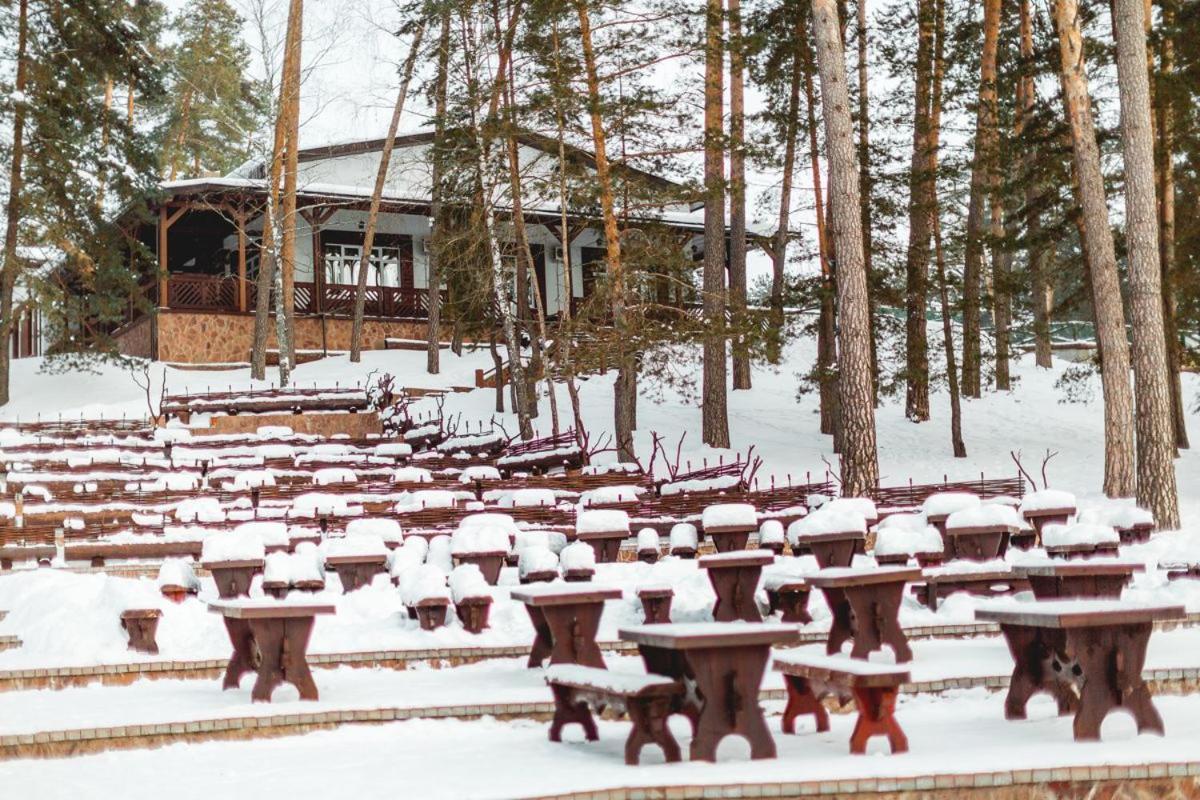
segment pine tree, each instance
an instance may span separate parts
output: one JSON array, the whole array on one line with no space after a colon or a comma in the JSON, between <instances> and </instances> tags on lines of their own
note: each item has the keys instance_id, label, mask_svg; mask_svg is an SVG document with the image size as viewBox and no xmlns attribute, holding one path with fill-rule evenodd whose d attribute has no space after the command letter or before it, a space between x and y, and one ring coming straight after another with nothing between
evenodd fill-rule
<instances>
[{"instance_id":1,"label":"pine tree","mask_svg":"<svg viewBox=\"0 0 1200 800\"><path fill-rule=\"evenodd\" d=\"M168 93L170 102L159 130L163 160L163 172L170 180L224 173L241 163L253 152L256 136L265 120L264 86L247 77L251 52L242 39L242 20L227 0L194 0L171 21L171 31L178 41L163 54L164 61L170 65Z\"/></svg>"}]
</instances>

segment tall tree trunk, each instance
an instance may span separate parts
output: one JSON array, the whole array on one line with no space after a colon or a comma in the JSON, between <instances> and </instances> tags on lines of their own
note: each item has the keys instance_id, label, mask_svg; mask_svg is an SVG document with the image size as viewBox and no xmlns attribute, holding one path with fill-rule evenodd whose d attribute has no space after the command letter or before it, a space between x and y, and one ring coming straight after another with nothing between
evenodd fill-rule
<instances>
[{"instance_id":1,"label":"tall tree trunk","mask_svg":"<svg viewBox=\"0 0 1200 800\"><path fill-rule=\"evenodd\" d=\"M282 320L277 313L280 386L287 383L296 364L294 305L294 288L297 212L299 130L299 105L303 19L303 0L291 0L288 23L289 45L295 51L289 76L290 86L287 120L287 145L283 167L284 183L282 199L282 240L280 248L280 297L282 301Z\"/></svg>"},{"instance_id":2,"label":"tall tree trunk","mask_svg":"<svg viewBox=\"0 0 1200 800\"><path fill-rule=\"evenodd\" d=\"M1152 511L1160 529L1178 529L1180 521L1174 464L1175 436L1164 327L1153 143L1143 0L1113 0L1113 11L1121 114L1120 119L1125 178L1126 235L1129 267L1130 305L1133 328L1132 363L1134 375L1137 458L1137 498L1139 505Z\"/></svg>"},{"instance_id":3,"label":"tall tree trunk","mask_svg":"<svg viewBox=\"0 0 1200 800\"><path fill-rule=\"evenodd\" d=\"M1161 91L1158 95L1159 176L1160 254L1163 278L1164 320L1173 410L1176 448L1187 449L1189 444L1186 422L1186 412L1181 384L1182 348L1178 330L1176 266L1175 158L1175 116L1171 91ZM1159 0L1162 11L1162 34L1159 41L1160 71L1169 82L1175 71L1174 39L1176 14L1174 0Z\"/></svg>"},{"instance_id":4,"label":"tall tree trunk","mask_svg":"<svg viewBox=\"0 0 1200 800\"><path fill-rule=\"evenodd\" d=\"M1083 230L1094 302L1105 408L1105 451L1104 492L1111 497L1127 497L1135 494L1133 404L1129 380L1130 365L1118 273L1089 94L1077 0L1055 0L1053 6L1061 59L1060 79L1071 132Z\"/></svg>"},{"instance_id":5,"label":"tall tree trunk","mask_svg":"<svg viewBox=\"0 0 1200 800\"><path fill-rule=\"evenodd\" d=\"M434 91L435 117L434 139L431 156L432 166L431 206L430 213L433 226L427 249L427 303L428 313L427 336L427 372L434 375L440 372L440 333L442 268L442 248L444 241L444 232L438 223L443 211L447 94L450 41L450 9L444 9L441 13L441 31L438 45L436 82Z\"/></svg>"},{"instance_id":6,"label":"tall tree trunk","mask_svg":"<svg viewBox=\"0 0 1200 800\"><path fill-rule=\"evenodd\" d=\"M911 158L909 211L909 234L906 267L906 417L914 423L929 420L929 367L927 333L928 277L935 174L932 170L931 125L931 93L935 20L934 0L919 0L917 10L918 30L914 98L913 148Z\"/></svg>"},{"instance_id":7,"label":"tall tree trunk","mask_svg":"<svg viewBox=\"0 0 1200 800\"><path fill-rule=\"evenodd\" d=\"M1028 250L1027 254L1032 306L1035 365L1042 368L1052 368L1052 355L1050 331L1053 291L1046 265L1047 250L1042 238L1041 215L1036 207L1040 190L1033 176L1038 157L1037 150L1024 139L1035 112L1036 99L1034 53L1030 0L1019 0L1019 32L1022 69L1017 88L1016 119L1016 139L1021 143L1025 210L1027 225Z\"/></svg>"},{"instance_id":8,"label":"tall tree trunk","mask_svg":"<svg viewBox=\"0 0 1200 800\"><path fill-rule=\"evenodd\" d=\"M279 223L279 188L287 142L288 108L292 62L298 55L298 48L292 46L292 32L290 27L286 36L273 140L271 163L268 172L267 200L264 206L263 228L260 249L259 271L256 281L256 304L251 363L251 377L257 380L265 380L266 354L271 321L271 303L278 257L276 229ZM319 268L318 254L314 254L314 270Z\"/></svg>"},{"instance_id":9,"label":"tall tree trunk","mask_svg":"<svg viewBox=\"0 0 1200 800\"><path fill-rule=\"evenodd\" d=\"M1008 391L1011 387L1009 364L1011 319L1010 254L1006 243L1004 182L1001 163L1002 148L996 88L995 65L993 66L990 122L992 126L988 174L992 275L992 311L995 346L995 378L997 391ZM998 42L1002 9L1000 0L985 1L985 26L994 26L996 30L989 35ZM996 6L992 12L990 5Z\"/></svg>"},{"instance_id":10,"label":"tall tree trunk","mask_svg":"<svg viewBox=\"0 0 1200 800\"><path fill-rule=\"evenodd\" d=\"M705 336L703 347L702 414L702 442L716 448L729 448L727 402L727 376L725 334L726 293L725 288L726 260L724 163L725 143L723 124L724 67L723 44L723 0L707 0L704 102L704 227L703 294L704 316L709 329Z\"/></svg>"},{"instance_id":11,"label":"tall tree trunk","mask_svg":"<svg viewBox=\"0 0 1200 800\"><path fill-rule=\"evenodd\" d=\"M777 224L772 247L772 276L767 356L770 363L778 364L781 359L785 324L783 298L791 203L798 142L801 72L808 69L799 49L804 46L807 35L804 12L795 11L794 37L796 45L792 63L785 130L784 154ZM820 242L821 256L824 263L824 242Z\"/></svg>"},{"instance_id":12,"label":"tall tree trunk","mask_svg":"<svg viewBox=\"0 0 1200 800\"><path fill-rule=\"evenodd\" d=\"M845 64L835 0L812 0L816 50L820 79L827 160L831 178L831 225L837 262L839 354L839 379L842 446L842 493L848 496L862 496L878 484L878 459L875 430L873 377L871 373L869 308L861 226L859 176L845 72Z\"/></svg>"},{"instance_id":13,"label":"tall tree trunk","mask_svg":"<svg viewBox=\"0 0 1200 800\"><path fill-rule=\"evenodd\" d=\"M559 296L559 321L558 350L572 411L573 427L578 445L583 449L584 441L584 432L579 395L575 377L570 323L572 316L571 303L573 299L573 288L568 211L569 194L567 185L566 129L565 113L562 102L562 92L569 89L562 67L560 41L558 31L558 19L553 19L552 24L552 42L556 83L553 90L558 155L557 182L559 205L559 240L562 253L561 266L562 283Z\"/></svg>"},{"instance_id":14,"label":"tall tree trunk","mask_svg":"<svg viewBox=\"0 0 1200 800\"><path fill-rule=\"evenodd\" d=\"M359 264L353 309L350 355L350 362L361 363L362 341L366 294L366 286L382 197L386 184L394 145L416 59L419 54L426 23L422 19L413 35L413 40L402 69L400 82L387 134L382 148L363 238L362 253Z\"/></svg>"},{"instance_id":15,"label":"tall tree trunk","mask_svg":"<svg viewBox=\"0 0 1200 800\"><path fill-rule=\"evenodd\" d=\"M967 239L963 281L963 394L972 397L981 397L980 320L983 242L985 230L984 215L986 201L997 154L997 101L996 78L1001 0L984 0L984 33L975 135L975 148L972 166L967 224Z\"/></svg>"},{"instance_id":16,"label":"tall tree trunk","mask_svg":"<svg viewBox=\"0 0 1200 800\"><path fill-rule=\"evenodd\" d=\"M858 152L862 198L861 209L865 269L868 277L868 295L870 303L871 343L871 357L875 402L878 407L879 368L878 363L878 339L875 322L878 302L873 269L873 231L872 226L873 210L872 205L873 181L870 171L870 137L868 62L868 25L867 0L856 0L856 29L858 96Z\"/></svg>"},{"instance_id":17,"label":"tall tree trunk","mask_svg":"<svg viewBox=\"0 0 1200 800\"><path fill-rule=\"evenodd\" d=\"M575 0L580 23L580 39L585 65L588 105L606 249L606 263L612 295L613 321L619 337L625 328L625 278L621 258L619 228L615 211L613 189L606 149L606 136L603 126L600 89L587 2L583 0ZM614 389L614 429L618 458L624 462L635 462L633 435L636 423L636 359L623 355Z\"/></svg>"},{"instance_id":18,"label":"tall tree trunk","mask_svg":"<svg viewBox=\"0 0 1200 800\"><path fill-rule=\"evenodd\" d=\"M747 255L746 210L744 66L744 42L742 32L740 0L729 0L730 142L730 261L729 269L730 303L735 329L732 350L732 389L747 390L751 388L751 370L746 338L747 283L746 266Z\"/></svg>"},{"instance_id":19,"label":"tall tree trunk","mask_svg":"<svg viewBox=\"0 0 1200 800\"><path fill-rule=\"evenodd\" d=\"M15 102L12 114L12 136L10 154L9 179L2 269L0 273L0 407L10 401L10 373L11 363L10 338L14 323L14 304L15 284L21 268L18 260L19 228L23 212L22 203L24 154L24 129L27 112L27 100L23 98L27 85L28 57L28 0L20 0L18 7L17 26L16 73L13 88L19 100Z\"/></svg>"},{"instance_id":20,"label":"tall tree trunk","mask_svg":"<svg viewBox=\"0 0 1200 800\"><path fill-rule=\"evenodd\" d=\"M817 362L816 367L819 391L820 430L824 434L833 436L834 453L841 453L839 422L839 401L837 381L836 282L830 250L827 221L829 216L824 202L820 168L814 90L812 76L815 69L804 15L800 14L798 37L799 57L803 65L810 161L814 196L814 208L821 275L820 300L817 329Z\"/></svg>"}]
</instances>

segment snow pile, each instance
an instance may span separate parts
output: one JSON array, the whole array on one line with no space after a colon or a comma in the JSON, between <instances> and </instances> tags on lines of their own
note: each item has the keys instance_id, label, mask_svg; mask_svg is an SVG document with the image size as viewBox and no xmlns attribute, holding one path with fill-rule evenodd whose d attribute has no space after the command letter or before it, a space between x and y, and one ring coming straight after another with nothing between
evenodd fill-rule
<instances>
[{"instance_id":1,"label":"snow pile","mask_svg":"<svg viewBox=\"0 0 1200 800\"><path fill-rule=\"evenodd\" d=\"M600 670L575 664L557 664L549 667L545 673L546 683L561 682L595 687L603 691L633 694L650 687L671 685L673 679L658 675L641 673L618 672L610 670Z\"/></svg>"},{"instance_id":2,"label":"snow pile","mask_svg":"<svg viewBox=\"0 0 1200 800\"><path fill-rule=\"evenodd\" d=\"M652 528L643 528L638 532L637 539L637 552L648 551L657 551L660 544L659 536L656 530Z\"/></svg>"},{"instance_id":3,"label":"snow pile","mask_svg":"<svg viewBox=\"0 0 1200 800\"><path fill-rule=\"evenodd\" d=\"M507 514L491 512L470 514L462 518L458 525L459 529L486 527L493 527L501 529L510 535L515 535L519 530L513 518Z\"/></svg>"},{"instance_id":4,"label":"snow pile","mask_svg":"<svg viewBox=\"0 0 1200 800\"><path fill-rule=\"evenodd\" d=\"M392 482L397 483L431 483L433 479L431 472L427 469L409 466L400 468L395 471L392 476Z\"/></svg>"},{"instance_id":5,"label":"snow pile","mask_svg":"<svg viewBox=\"0 0 1200 800\"><path fill-rule=\"evenodd\" d=\"M534 574L552 573L557 574L559 559L557 555L547 547L539 545L531 545L520 550L518 562L519 577L523 580Z\"/></svg>"},{"instance_id":6,"label":"snow pile","mask_svg":"<svg viewBox=\"0 0 1200 800\"><path fill-rule=\"evenodd\" d=\"M965 492L941 492L928 496L921 506L926 518L933 518L946 517L956 512L977 507L981 504L978 496L974 494Z\"/></svg>"},{"instance_id":7,"label":"snow pile","mask_svg":"<svg viewBox=\"0 0 1200 800\"><path fill-rule=\"evenodd\" d=\"M36 497L45 502L50 502L52 499L52 493L47 487L36 484L25 484L22 488L20 493L26 497ZM149 491L162 491L162 489L149 489Z\"/></svg>"},{"instance_id":8,"label":"snow pile","mask_svg":"<svg viewBox=\"0 0 1200 800\"><path fill-rule=\"evenodd\" d=\"M452 546L451 537L446 535L438 535L429 540L425 563L438 569L444 574L449 574L453 569Z\"/></svg>"},{"instance_id":9,"label":"snow pile","mask_svg":"<svg viewBox=\"0 0 1200 800\"><path fill-rule=\"evenodd\" d=\"M822 508L827 511L844 512L848 511L857 513L872 523L880 517L874 503L870 498L860 497L839 497L830 500L826 503L822 504Z\"/></svg>"},{"instance_id":10,"label":"snow pile","mask_svg":"<svg viewBox=\"0 0 1200 800\"><path fill-rule=\"evenodd\" d=\"M899 526L881 527L877 532L874 545L874 555L881 556L914 555L920 553L942 553L944 548L942 536L938 529L931 525L924 525L920 528Z\"/></svg>"},{"instance_id":11,"label":"snow pile","mask_svg":"<svg viewBox=\"0 0 1200 800\"><path fill-rule=\"evenodd\" d=\"M491 600L490 588L478 566L474 564L463 564L458 566L451 572L448 580L453 602L459 604L465 601L485 598Z\"/></svg>"},{"instance_id":12,"label":"snow pile","mask_svg":"<svg viewBox=\"0 0 1200 800\"><path fill-rule=\"evenodd\" d=\"M1020 506L1020 512L1024 515L1049 511L1064 510L1072 514L1076 507L1076 499L1074 494L1063 490L1043 489L1024 496Z\"/></svg>"},{"instance_id":13,"label":"snow pile","mask_svg":"<svg viewBox=\"0 0 1200 800\"><path fill-rule=\"evenodd\" d=\"M223 483L222 488L226 491L244 492L252 489L276 485L275 472L269 468L260 470L246 470L235 473L232 479Z\"/></svg>"},{"instance_id":14,"label":"snow pile","mask_svg":"<svg viewBox=\"0 0 1200 800\"><path fill-rule=\"evenodd\" d=\"M259 426L256 431L257 438L262 439L280 439L290 437L294 435L294 430L287 426Z\"/></svg>"},{"instance_id":15,"label":"snow pile","mask_svg":"<svg viewBox=\"0 0 1200 800\"><path fill-rule=\"evenodd\" d=\"M403 442L381 442L374 446L372 452L374 456L385 458L392 458L407 457L412 455L412 446Z\"/></svg>"},{"instance_id":16,"label":"snow pile","mask_svg":"<svg viewBox=\"0 0 1200 800\"><path fill-rule=\"evenodd\" d=\"M585 466L580 469L580 475L594 476L621 473L628 474L641 474L641 469L637 464L621 462L612 462L604 464L595 464Z\"/></svg>"},{"instance_id":17,"label":"snow pile","mask_svg":"<svg viewBox=\"0 0 1200 800\"><path fill-rule=\"evenodd\" d=\"M153 434L154 441L162 443L173 443L187 442L192 439L192 432L186 428L171 427L169 428L155 428Z\"/></svg>"},{"instance_id":18,"label":"snow pile","mask_svg":"<svg viewBox=\"0 0 1200 800\"><path fill-rule=\"evenodd\" d=\"M1131 530L1137 527L1154 527L1155 523L1152 511L1128 504L1123 504L1115 507L1088 509L1081 511L1078 518L1080 522L1094 523L1110 525L1118 530Z\"/></svg>"},{"instance_id":19,"label":"snow pile","mask_svg":"<svg viewBox=\"0 0 1200 800\"><path fill-rule=\"evenodd\" d=\"M819 493L808 494L805 501L806 506L811 510L821 507L833 499L831 496Z\"/></svg>"},{"instance_id":20,"label":"snow pile","mask_svg":"<svg viewBox=\"0 0 1200 800\"><path fill-rule=\"evenodd\" d=\"M176 520L183 522L201 522L212 523L225 521L226 515L218 499L213 497L195 497L183 500L175 508L174 515Z\"/></svg>"},{"instance_id":21,"label":"snow pile","mask_svg":"<svg viewBox=\"0 0 1200 800\"><path fill-rule=\"evenodd\" d=\"M453 508L461 500L473 499L473 495L468 492L460 492L436 489L424 489L413 492L406 492L396 504L394 510L398 512L406 512L417 511L430 508Z\"/></svg>"},{"instance_id":22,"label":"snow pile","mask_svg":"<svg viewBox=\"0 0 1200 800\"><path fill-rule=\"evenodd\" d=\"M160 568L156 580L156 586L160 589L165 587L172 588L179 587L191 593L197 592L201 584L196 576L190 560L181 558L165 558Z\"/></svg>"},{"instance_id":23,"label":"snow pile","mask_svg":"<svg viewBox=\"0 0 1200 800\"><path fill-rule=\"evenodd\" d=\"M726 475L705 479L691 479L664 483L659 488L660 496L671 496L675 494L715 491L741 486L741 475Z\"/></svg>"},{"instance_id":24,"label":"snow pile","mask_svg":"<svg viewBox=\"0 0 1200 800\"><path fill-rule=\"evenodd\" d=\"M287 586L298 586L324 584L325 579L324 564L317 547L311 543L301 543L295 553L276 552L268 555L264 566L263 583Z\"/></svg>"},{"instance_id":25,"label":"snow pile","mask_svg":"<svg viewBox=\"0 0 1200 800\"><path fill-rule=\"evenodd\" d=\"M351 455L354 451L349 445L332 443L322 443L313 445L308 448L308 455L322 457Z\"/></svg>"},{"instance_id":26,"label":"snow pile","mask_svg":"<svg viewBox=\"0 0 1200 800\"><path fill-rule=\"evenodd\" d=\"M467 467L460 472L459 479L459 483L469 484L478 481L495 481L501 479L501 474L495 467L484 465L476 465Z\"/></svg>"},{"instance_id":27,"label":"snow pile","mask_svg":"<svg viewBox=\"0 0 1200 800\"><path fill-rule=\"evenodd\" d=\"M240 523L234 528L233 533L238 536L257 537L265 547L287 547L290 542L289 531L286 523L271 521L256 520Z\"/></svg>"},{"instance_id":28,"label":"snow pile","mask_svg":"<svg viewBox=\"0 0 1200 800\"><path fill-rule=\"evenodd\" d=\"M1014 532L1026 526L1025 522L1016 509L1011 506L999 504L987 504L959 510L952 513L946 519L946 526L948 530L954 530L976 528L1006 528Z\"/></svg>"},{"instance_id":29,"label":"snow pile","mask_svg":"<svg viewBox=\"0 0 1200 800\"><path fill-rule=\"evenodd\" d=\"M1071 525L1051 524L1045 526L1042 531L1041 538L1044 547L1063 547L1089 545L1118 544L1120 540L1116 530L1108 525L1080 522Z\"/></svg>"},{"instance_id":30,"label":"snow pile","mask_svg":"<svg viewBox=\"0 0 1200 800\"><path fill-rule=\"evenodd\" d=\"M582 492L579 499L580 508L586 508L594 506L635 503L646 490L642 487L631 485L615 485L600 487Z\"/></svg>"},{"instance_id":31,"label":"snow pile","mask_svg":"<svg viewBox=\"0 0 1200 800\"><path fill-rule=\"evenodd\" d=\"M418 536L413 536L406 539L401 547L390 552L388 559L388 567L390 576L397 579L405 570L424 563L428 550L428 544L425 539Z\"/></svg>"},{"instance_id":32,"label":"snow pile","mask_svg":"<svg viewBox=\"0 0 1200 800\"><path fill-rule=\"evenodd\" d=\"M385 557L390 553L381 536L367 533L352 535L348 532L345 536L327 539L323 545L327 557Z\"/></svg>"},{"instance_id":33,"label":"snow pile","mask_svg":"<svg viewBox=\"0 0 1200 800\"><path fill-rule=\"evenodd\" d=\"M523 507L554 507L558 502L554 491L550 489L538 488L523 488L514 490L488 492L485 496L486 501L494 502L497 506L506 508Z\"/></svg>"},{"instance_id":34,"label":"snow pile","mask_svg":"<svg viewBox=\"0 0 1200 800\"><path fill-rule=\"evenodd\" d=\"M476 554L483 554L508 553L510 546L510 539L508 531L502 527L494 525L476 525L457 529L451 536L451 553L455 556L460 556Z\"/></svg>"},{"instance_id":35,"label":"snow pile","mask_svg":"<svg viewBox=\"0 0 1200 800\"><path fill-rule=\"evenodd\" d=\"M255 533L234 531L212 534L202 542L202 562L207 563L229 561L261 561L265 555L265 548L262 539Z\"/></svg>"},{"instance_id":36,"label":"snow pile","mask_svg":"<svg viewBox=\"0 0 1200 800\"><path fill-rule=\"evenodd\" d=\"M505 443L506 439L502 434L496 431L490 432L448 437L435 448L441 453L451 453L461 450L487 448Z\"/></svg>"},{"instance_id":37,"label":"snow pile","mask_svg":"<svg viewBox=\"0 0 1200 800\"><path fill-rule=\"evenodd\" d=\"M898 528L911 531L915 531L923 530L928 524L923 513L903 513L891 514L883 518L876 526L876 531L882 531L891 528Z\"/></svg>"},{"instance_id":38,"label":"snow pile","mask_svg":"<svg viewBox=\"0 0 1200 800\"><path fill-rule=\"evenodd\" d=\"M763 521L759 529L759 540L761 545L783 544L785 540L785 532L782 524L779 520L771 519Z\"/></svg>"},{"instance_id":39,"label":"snow pile","mask_svg":"<svg viewBox=\"0 0 1200 800\"><path fill-rule=\"evenodd\" d=\"M520 530L515 534L514 552L521 553L525 548L534 546L547 548L557 555L568 543L566 535L558 531L540 530Z\"/></svg>"},{"instance_id":40,"label":"snow pile","mask_svg":"<svg viewBox=\"0 0 1200 800\"><path fill-rule=\"evenodd\" d=\"M867 521L860 512L846 508L839 509L831 502L820 507L807 516L791 523L787 530L787 539L794 547L805 537L833 534L859 534L865 536L867 529Z\"/></svg>"},{"instance_id":41,"label":"snow pile","mask_svg":"<svg viewBox=\"0 0 1200 800\"><path fill-rule=\"evenodd\" d=\"M595 552L591 546L584 542L575 542L568 545L559 555L559 561L564 572L579 572L594 571L596 564Z\"/></svg>"},{"instance_id":42,"label":"snow pile","mask_svg":"<svg viewBox=\"0 0 1200 800\"><path fill-rule=\"evenodd\" d=\"M678 523L672 526L669 535L669 546L671 550L679 549L690 549L694 550L698 548L698 532L696 526L690 523Z\"/></svg>"},{"instance_id":43,"label":"snow pile","mask_svg":"<svg viewBox=\"0 0 1200 800\"><path fill-rule=\"evenodd\" d=\"M314 492L298 495L293 500L289 516L304 518L313 518L329 516L347 516L361 514L363 510L359 507L352 508L344 495Z\"/></svg>"},{"instance_id":44,"label":"snow pile","mask_svg":"<svg viewBox=\"0 0 1200 800\"><path fill-rule=\"evenodd\" d=\"M399 542L403 535L401 524L394 519L377 517L365 517L352 520L346 526L345 531L347 536L368 535L378 537L385 541Z\"/></svg>"},{"instance_id":45,"label":"snow pile","mask_svg":"<svg viewBox=\"0 0 1200 800\"><path fill-rule=\"evenodd\" d=\"M577 516L576 523L576 534L610 533L621 532L626 534L630 533L630 523L628 515L625 511L617 509L594 509L580 512Z\"/></svg>"},{"instance_id":46,"label":"snow pile","mask_svg":"<svg viewBox=\"0 0 1200 800\"><path fill-rule=\"evenodd\" d=\"M439 420L425 425L416 427L406 431L403 435L406 440L415 440L441 435L441 424Z\"/></svg>"},{"instance_id":47,"label":"snow pile","mask_svg":"<svg viewBox=\"0 0 1200 800\"><path fill-rule=\"evenodd\" d=\"M448 604L451 599L450 592L446 584L447 576L440 570L429 565L414 566L400 576L400 591L403 603L410 606L418 605L424 601L429 602L441 601Z\"/></svg>"},{"instance_id":48,"label":"snow pile","mask_svg":"<svg viewBox=\"0 0 1200 800\"><path fill-rule=\"evenodd\" d=\"M163 475L150 482L142 482L141 487L142 491L155 492L183 492L196 490L200 484L200 477L197 473L185 472L176 472ZM23 491L28 495L33 487L26 485Z\"/></svg>"},{"instance_id":49,"label":"snow pile","mask_svg":"<svg viewBox=\"0 0 1200 800\"><path fill-rule=\"evenodd\" d=\"M733 528L754 530L758 525L757 513L753 505L737 503L739 504L720 504L707 506L702 512L702 526L706 531L711 528Z\"/></svg>"},{"instance_id":50,"label":"snow pile","mask_svg":"<svg viewBox=\"0 0 1200 800\"><path fill-rule=\"evenodd\" d=\"M352 469L341 467L329 467L316 470L313 474L312 479L313 484L322 486L357 483L358 479L356 474Z\"/></svg>"},{"instance_id":51,"label":"snow pile","mask_svg":"<svg viewBox=\"0 0 1200 800\"><path fill-rule=\"evenodd\" d=\"M565 461L579 455L581 451L576 445L568 446L545 450L534 450L504 455L496 460L497 465L510 466L518 466L535 462L548 462L552 459L561 459Z\"/></svg>"}]
</instances>

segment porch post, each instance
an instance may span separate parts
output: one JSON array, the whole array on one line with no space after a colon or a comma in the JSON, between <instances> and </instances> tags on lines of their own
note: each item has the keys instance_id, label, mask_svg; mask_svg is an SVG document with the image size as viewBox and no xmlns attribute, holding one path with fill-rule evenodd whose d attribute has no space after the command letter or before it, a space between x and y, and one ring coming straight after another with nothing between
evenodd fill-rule
<instances>
[{"instance_id":1,"label":"porch post","mask_svg":"<svg viewBox=\"0 0 1200 800\"><path fill-rule=\"evenodd\" d=\"M310 224L312 239L313 294L311 302L313 313L323 313L324 274L323 254L321 248L320 228L324 221L322 214L314 213L310 218Z\"/></svg>"},{"instance_id":2,"label":"porch post","mask_svg":"<svg viewBox=\"0 0 1200 800\"><path fill-rule=\"evenodd\" d=\"M247 267L246 260L247 256L246 249L247 239L245 229L246 215L240 213L237 218L238 252L238 291L237 300L239 312L247 312Z\"/></svg>"},{"instance_id":3,"label":"porch post","mask_svg":"<svg viewBox=\"0 0 1200 800\"><path fill-rule=\"evenodd\" d=\"M168 306L168 281L167 274L169 261L168 256L168 236L169 226L167 216L167 210L165 206L160 206L158 224L158 293L157 304L160 309Z\"/></svg>"}]
</instances>

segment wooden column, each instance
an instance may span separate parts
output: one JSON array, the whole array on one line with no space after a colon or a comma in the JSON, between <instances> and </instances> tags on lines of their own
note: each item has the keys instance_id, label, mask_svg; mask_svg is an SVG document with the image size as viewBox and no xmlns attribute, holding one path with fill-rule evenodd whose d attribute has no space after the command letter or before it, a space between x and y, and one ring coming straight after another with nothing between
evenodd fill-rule
<instances>
[{"instance_id":1,"label":"wooden column","mask_svg":"<svg viewBox=\"0 0 1200 800\"><path fill-rule=\"evenodd\" d=\"M169 226L166 207L160 207L158 225L158 293L157 304L160 309L168 306L168 236Z\"/></svg>"},{"instance_id":2,"label":"wooden column","mask_svg":"<svg viewBox=\"0 0 1200 800\"><path fill-rule=\"evenodd\" d=\"M323 312L324 274L323 254L321 250L321 243L320 230L324 220L319 214L313 214L310 218L313 280L312 311L319 314Z\"/></svg>"},{"instance_id":3,"label":"wooden column","mask_svg":"<svg viewBox=\"0 0 1200 800\"><path fill-rule=\"evenodd\" d=\"M246 249L247 239L245 229L247 218L246 214L241 214L236 218L238 241L238 261L237 265L238 285L237 303L239 312L247 312L247 265L246 260L247 256Z\"/></svg>"}]
</instances>

